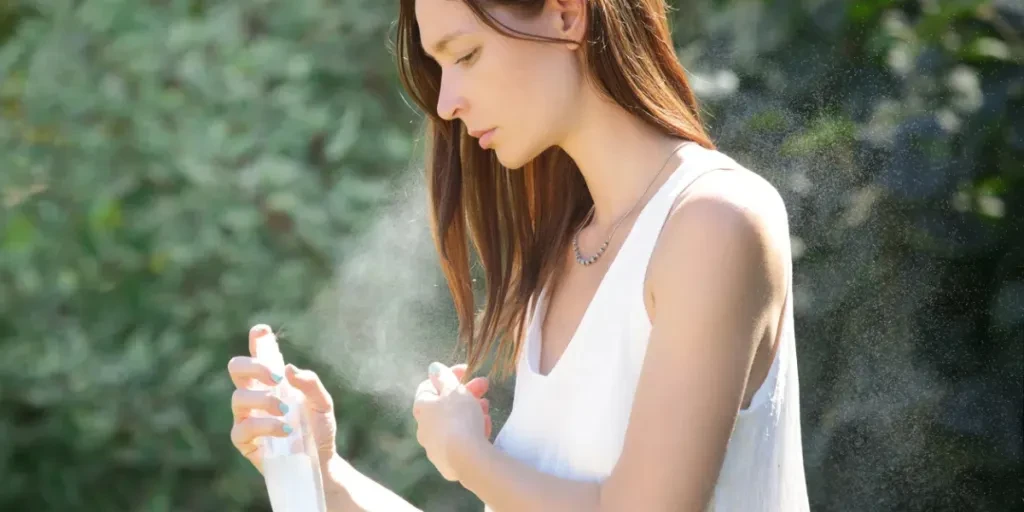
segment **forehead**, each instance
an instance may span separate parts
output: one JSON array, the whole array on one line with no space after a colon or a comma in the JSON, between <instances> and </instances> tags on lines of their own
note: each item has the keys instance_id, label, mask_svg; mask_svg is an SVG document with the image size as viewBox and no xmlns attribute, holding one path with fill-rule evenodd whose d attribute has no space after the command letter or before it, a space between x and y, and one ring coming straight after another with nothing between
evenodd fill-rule
<instances>
[{"instance_id":1,"label":"forehead","mask_svg":"<svg viewBox=\"0 0 1024 512\"><path fill-rule=\"evenodd\" d=\"M420 30L421 44L429 51L433 51L433 46L446 36L454 32L467 32L479 30L481 24L471 9L461 0L416 0L415 5L416 20Z\"/></svg>"}]
</instances>

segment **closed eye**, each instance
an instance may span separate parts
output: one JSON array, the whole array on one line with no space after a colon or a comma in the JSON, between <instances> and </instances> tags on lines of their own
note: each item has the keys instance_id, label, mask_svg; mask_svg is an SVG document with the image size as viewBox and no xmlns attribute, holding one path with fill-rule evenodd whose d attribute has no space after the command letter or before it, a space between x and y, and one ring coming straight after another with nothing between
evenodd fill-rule
<instances>
[{"instance_id":1,"label":"closed eye","mask_svg":"<svg viewBox=\"0 0 1024 512\"><path fill-rule=\"evenodd\" d=\"M456 61L456 64L460 64L464 62L467 62L478 54L480 50L478 47L468 54L460 58Z\"/></svg>"}]
</instances>

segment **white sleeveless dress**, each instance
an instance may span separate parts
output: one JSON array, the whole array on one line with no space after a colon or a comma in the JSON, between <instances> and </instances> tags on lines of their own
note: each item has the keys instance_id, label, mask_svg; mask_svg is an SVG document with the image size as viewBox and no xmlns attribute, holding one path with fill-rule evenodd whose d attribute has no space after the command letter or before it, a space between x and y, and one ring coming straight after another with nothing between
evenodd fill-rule
<instances>
[{"instance_id":1,"label":"white sleeveless dress","mask_svg":"<svg viewBox=\"0 0 1024 512\"><path fill-rule=\"evenodd\" d=\"M722 153L690 143L681 150L683 162L647 202L616 255L564 353L547 376L538 373L540 348L539 341L544 312L546 289L540 292L528 319L526 338L518 361L512 411L494 442L497 448L545 473L573 480L602 481L609 476L620 455L637 383L652 327L643 300L644 276L658 237L673 204L693 180L713 170L743 168ZM740 411L708 511L717 512L803 512L809 510L802 453L797 361L793 323L791 257L786 253L788 290L778 349L766 379L747 408ZM778 233L784 234L789 248L785 212L781 210Z\"/></svg>"}]
</instances>

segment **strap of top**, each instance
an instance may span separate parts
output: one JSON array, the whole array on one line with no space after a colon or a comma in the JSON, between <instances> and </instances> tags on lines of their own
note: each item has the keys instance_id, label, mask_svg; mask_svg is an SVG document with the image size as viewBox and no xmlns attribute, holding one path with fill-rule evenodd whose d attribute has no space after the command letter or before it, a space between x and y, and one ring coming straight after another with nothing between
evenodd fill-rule
<instances>
[{"instance_id":1,"label":"strap of top","mask_svg":"<svg viewBox=\"0 0 1024 512\"><path fill-rule=\"evenodd\" d=\"M715 170L737 168L738 164L732 159L720 152L707 149L695 143L685 145L682 151L683 162L653 196L636 221L632 229L628 246L621 249L628 253L618 255L632 260L626 265L629 269L628 281L643 283L651 256L672 208L676 201L698 177Z\"/></svg>"},{"instance_id":2,"label":"strap of top","mask_svg":"<svg viewBox=\"0 0 1024 512\"><path fill-rule=\"evenodd\" d=\"M672 208L676 201L697 178L715 170L743 168L736 161L720 152L704 148L696 144L689 144L684 155L684 161L651 200L636 222L628 250L630 254L619 254L631 259L626 266L629 275L622 275L623 282L635 287L634 291L626 292L629 297L641 297L647 271L653 251ZM783 383L778 377L785 369L782 365L787 349L792 351L792 347L780 346L765 380L756 392L748 409L744 409L741 413L754 409L767 400L773 400L780 396L776 388ZM779 343L790 344L792 336L786 332L792 328L792 285L791 276L787 276L788 285L787 300L780 329L784 331ZM636 314L647 315L642 299L636 302L637 308Z\"/></svg>"},{"instance_id":3,"label":"strap of top","mask_svg":"<svg viewBox=\"0 0 1024 512\"><path fill-rule=\"evenodd\" d=\"M707 149L692 141L681 148L682 163L658 189L641 211L615 258L615 265L621 267L622 272L617 275L608 275L605 279L627 283L626 286L638 286L642 289L645 276L652 252L674 202L697 178L711 171L719 169L735 168L738 164L733 160L720 152ZM524 344L518 358L518 364L525 364L530 349L531 339L537 335L532 331L541 329L537 324L538 306L546 290L541 288L529 303ZM595 301L600 298L595 296Z\"/></svg>"}]
</instances>

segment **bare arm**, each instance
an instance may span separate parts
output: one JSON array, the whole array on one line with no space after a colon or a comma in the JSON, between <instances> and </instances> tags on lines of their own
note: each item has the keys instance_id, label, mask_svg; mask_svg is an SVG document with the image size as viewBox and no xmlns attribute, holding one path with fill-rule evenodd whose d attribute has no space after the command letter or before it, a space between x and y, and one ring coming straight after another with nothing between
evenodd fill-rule
<instances>
[{"instance_id":1,"label":"bare arm","mask_svg":"<svg viewBox=\"0 0 1024 512\"><path fill-rule=\"evenodd\" d=\"M376 512L380 511L395 512L420 512L418 509L384 486L356 470L351 464L335 453L328 463L325 475L325 490L328 494L329 512ZM486 378L476 378L469 381L465 387L472 397L474 404L480 408L485 417L484 439L490 438L492 425L489 410L489 401L484 396L488 390L489 382ZM461 379L466 369L466 364L459 364L452 368L454 376Z\"/></svg>"},{"instance_id":2,"label":"bare arm","mask_svg":"<svg viewBox=\"0 0 1024 512\"><path fill-rule=\"evenodd\" d=\"M420 512L418 509L384 486L361 473L339 456L334 456L328 465L328 470L324 475L328 506L328 512Z\"/></svg>"},{"instance_id":3,"label":"bare arm","mask_svg":"<svg viewBox=\"0 0 1024 512\"><path fill-rule=\"evenodd\" d=\"M547 475L509 457L487 443L475 443L457 452L451 460L463 485L495 509L503 512L522 510L540 511L571 510L594 512L635 510L656 511L701 511L709 501L723 461L728 440L745 393L749 373L758 345L784 297L779 250L771 244L765 220L730 198L708 196L689 200L667 223L652 271L656 315L620 459L609 477L603 483L579 482Z\"/></svg>"}]
</instances>

